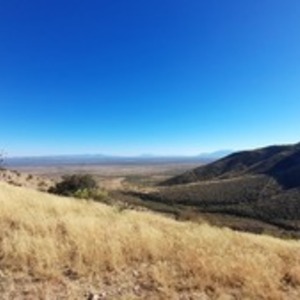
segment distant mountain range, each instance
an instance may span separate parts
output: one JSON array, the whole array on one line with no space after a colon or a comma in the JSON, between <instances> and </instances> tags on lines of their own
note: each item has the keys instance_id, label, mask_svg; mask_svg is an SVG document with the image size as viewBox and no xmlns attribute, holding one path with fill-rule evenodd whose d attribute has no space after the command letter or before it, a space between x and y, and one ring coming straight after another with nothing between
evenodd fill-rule
<instances>
[{"instance_id":1,"label":"distant mountain range","mask_svg":"<svg viewBox=\"0 0 300 300\"><path fill-rule=\"evenodd\" d=\"M234 152L231 150L219 150L214 152L208 153L202 153L198 155L198 157L210 159L215 160L215 159L219 159L228 155Z\"/></svg>"},{"instance_id":2,"label":"distant mountain range","mask_svg":"<svg viewBox=\"0 0 300 300\"><path fill-rule=\"evenodd\" d=\"M9 157L5 158L4 162L5 166L9 167L26 166L46 166L69 165L99 165L103 164L105 165L116 164L114 165L123 164L152 164L175 163L185 163L192 162L207 163L217 159L228 154L229 150L222 150L217 152L209 153L205 153L195 156L160 156L148 154L144 154L139 156L112 156L100 154L67 155L46 156L36 157Z\"/></svg>"}]
</instances>

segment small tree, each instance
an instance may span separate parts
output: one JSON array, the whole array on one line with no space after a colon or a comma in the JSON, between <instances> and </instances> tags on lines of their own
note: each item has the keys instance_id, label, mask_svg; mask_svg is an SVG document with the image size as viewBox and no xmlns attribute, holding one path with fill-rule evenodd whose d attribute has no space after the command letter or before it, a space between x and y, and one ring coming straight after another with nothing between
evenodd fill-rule
<instances>
[{"instance_id":1,"label":"small tree","mask_svg":"<svg viewBox=\"0 0 300 300\"><path fill-rule=\"evenodd\" d=\"M68 175L64 176L62 181L58 183L53 187L49 188L49 192L61 195L68 196L76 196L80 198L84 198L89 197L89 195L93 193L98 187L97 183L96 182L91 175L85 174L87 175L76 174L74 175Z\"/></svg>"}]
</instances>

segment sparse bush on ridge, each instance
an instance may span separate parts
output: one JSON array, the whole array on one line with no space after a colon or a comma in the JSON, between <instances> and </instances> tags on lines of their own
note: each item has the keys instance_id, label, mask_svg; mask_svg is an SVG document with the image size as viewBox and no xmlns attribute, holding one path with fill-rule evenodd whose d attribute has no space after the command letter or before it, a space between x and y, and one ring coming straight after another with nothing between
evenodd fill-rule
<instances>
[{"instance_id":1,"label":"sparse bush on ridge","mask_svg":"<svg viewBox=\"0 0 300 300\"><path fill-rule=\"evenodd\" d=\"M71 197L82 199L91 199L95 201L102 202L109 204L110 202L107 191L101 190L98 186L97 182L95 180L91 175L87 174L81 175L83 174L75 174L73 175L68 175L64 176L62 181L58 183L53 187L49 188L48 192L55 194Z\"/></svg>"},{"instance_id":2,"label":"sparse bush on ridge","mask_svg":"<svg viewBox=\"0 0 300 300\"><path fill-rule=\"evenodd\" d=\"M28 174L26 180L29 181L33 179L33 175L32 174Z\"/></svg>"}]
</instances>

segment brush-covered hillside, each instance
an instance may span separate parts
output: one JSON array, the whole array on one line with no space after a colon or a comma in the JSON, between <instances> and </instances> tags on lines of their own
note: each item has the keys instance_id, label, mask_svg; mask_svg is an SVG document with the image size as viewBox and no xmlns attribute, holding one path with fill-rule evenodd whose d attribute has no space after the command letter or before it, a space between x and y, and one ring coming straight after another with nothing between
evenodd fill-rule
<instances>
[{"instance_id":1,"label":"brush-covered hillside","mask_svg":"<svg viewBox=\"0 0 300 300\"><path fill-rule=\"evenodd\" d=\"M0 182L0 299L87 299L89 293L100 295L97 299L276 299L300 299L300 243L295 241L287 241L264 236L259 236L192 223L180 222L152 213L123 210L90 201L59 197L20 187L11 186Z\"/></svg>"},{"instance_id":2,"label":"brush-covered hillside","mask_svg":"<svg viewBox=\"0 0 300 300\"><path fill-rule=\"evenodd\" d=\"M171 205L195 208L198 213L209 213L262 221L277 227L295 237L300 237L300 144L286 146L273 146L252 151L247 151L235 153L213 163L192 170L163 182L158 190L138 195L143 199Z\"/></svg>"},{"instance_id":3,"label":"brush-covered hillside","mask_svg":"<svg viewBox=\"0 0 300 300\"><path fill-rule=\"evenodd\" d=\"M220 160L187 172L183 174L172 178L162 183L161 185L170 185L183 184L201 181L224 179L239 177L247 175L254 175L263 174L275 178L283 187L288 188L296 187L300 186L300 142L299 144L282 146L272 146L250 151L245 151L234 153Z\"/></svg>"}]
</instances>

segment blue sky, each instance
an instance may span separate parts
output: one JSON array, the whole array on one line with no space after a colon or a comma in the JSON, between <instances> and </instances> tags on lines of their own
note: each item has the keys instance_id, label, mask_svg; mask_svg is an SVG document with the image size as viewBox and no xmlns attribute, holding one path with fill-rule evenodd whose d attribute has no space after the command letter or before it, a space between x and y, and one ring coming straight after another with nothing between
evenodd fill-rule
<instances>
[{"instance_id":1,"label":"blue sky","mask_svg":"<svg viewBox=\"0 0 300 300\"><path fill-rule=\"evenodd\" d=\"M146 153L170 155L175 154L191 155L219 149L236 149L253 148L271 144L291 143L300 141L300 0L253 0L249 1L233 0L143 1L139 0L53 1L9 0L0 3L0 147L10 155L31 155L93 153L132 155Z\"/></svg>"}]
</instances>

